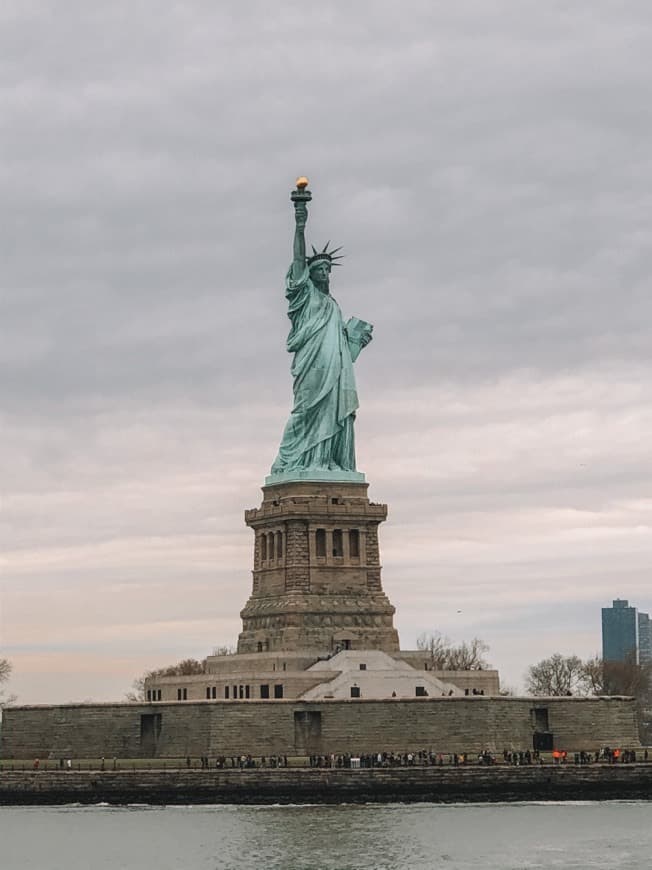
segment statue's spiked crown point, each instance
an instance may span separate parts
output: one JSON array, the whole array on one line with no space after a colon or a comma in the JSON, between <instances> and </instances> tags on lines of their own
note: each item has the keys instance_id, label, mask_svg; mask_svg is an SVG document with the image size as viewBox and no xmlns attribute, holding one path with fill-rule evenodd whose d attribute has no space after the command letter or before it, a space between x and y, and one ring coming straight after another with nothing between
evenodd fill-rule
<instances>
[{"instance_id":1,"label":"statue's spiked crown point","mask_svg":"<svg viewBox=\"0 0 652 870\"><path fill-rule=\"evenodd\" d=\"M329 251L330 240L329 240L322 251L317 251L313 245L312 247L313 255L307 258L307 263L309 267L313 264L320 261L327 261L332 266L336 266L340 265L337 260L343 259L344 255L335 256L342 248L341 246Z\"/></svg>"}]
</instances>

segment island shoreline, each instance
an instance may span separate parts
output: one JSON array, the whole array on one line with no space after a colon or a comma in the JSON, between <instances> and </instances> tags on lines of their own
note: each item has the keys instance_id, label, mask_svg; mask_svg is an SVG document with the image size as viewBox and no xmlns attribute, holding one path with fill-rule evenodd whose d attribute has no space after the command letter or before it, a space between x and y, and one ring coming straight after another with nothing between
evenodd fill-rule
<instances>
[{"instance_id":1,"label":"island shoreline","mask_svg":"<svg viewBox=\"0 0 652 870\"><path fill-rule=\"evenodd\" d=\"M0 806L26 806L105 803L113 805L140 804L152 805L251 804L262 805L281 804L517 802L529 801L626 800L652 800L652 764L636 763L625 765L603 765L485 766L346 769L310 768L270 769L172 770L48 771L0 771Z\"/></svg>"}]
</instances>

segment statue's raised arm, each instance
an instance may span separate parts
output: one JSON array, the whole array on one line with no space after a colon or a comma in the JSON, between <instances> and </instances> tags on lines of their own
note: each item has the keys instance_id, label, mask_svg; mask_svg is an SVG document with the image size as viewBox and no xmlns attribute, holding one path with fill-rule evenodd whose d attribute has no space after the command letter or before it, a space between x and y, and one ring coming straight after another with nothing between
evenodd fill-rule
<instances>
[{"instance_id":1,"label":"statue's raised arm","mask_svg":"<svg viewBox=\"0 0 652 870\"><path fill-rule=\"evenodd\" d=\"M267 484L291 480L336 480L353 482L364 481L364 476L356 470L353 426L358 404L353 362L371 339L372 325L353 316L345 325L338 303L330 293L330 272L340 258L328 243L321 251L313 247L310 257L306 254L305 231L308 214L307 205L312 199L306 178L300 177L291 197L294 206L295 226L292 264L286 277L286 296L291 327L287 342L287 350L294 355L292 367L294 404Z\"/></svg>"},{"instance_id":2,"label":"statue's raised arm","mask_svg":"<svg viewBox=\"0 0 652 870\"><path fill-rule=\"evenodd\" d=\"M295 210L295 229L293 249L292 278L297 282L303 274L306 264L305 228L308 216L307 204L312 198L311 192L307 189L308 179L300 176L297 180L297 189L292 192L291 197Z\"/></svg>"}]
</instances>

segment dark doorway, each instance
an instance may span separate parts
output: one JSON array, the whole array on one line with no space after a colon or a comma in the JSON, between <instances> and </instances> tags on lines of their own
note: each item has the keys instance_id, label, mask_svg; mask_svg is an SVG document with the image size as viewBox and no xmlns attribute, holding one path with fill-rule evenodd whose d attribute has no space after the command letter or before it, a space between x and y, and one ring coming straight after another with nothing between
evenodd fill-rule
<instances>
[{"instance_id":1,"label":"dark doorway","mask_svg":"<svg viewBox=\"0 0 652 870\"><path fill-rule=\"evenodd\" d=\"M552 732L535 732L533 735L533 749L540 751L551 751L554 747L554 736Z\"/></svg>"},{"instance_id":2,"label":"dark doorway","mask_svg":"<svg viewBox=\"0 0 652 870\"><path fill-rule=\"evenodd\" d=\"M295 746L297 750L302 750L307 754L316 754L320 752L321 748L321 711L302 711L294 711L295 739Z\"/></svg>"},{"instance_id":3,"label":"dark doorway","mask_svg":"<svg viewBox=\"0 0 652 870\"><path fill-rule=\"evenodd\" d=\"M533 717L534 731L545 732L549 731L549 713L548 708L533 708L531 712Z\"/></svg>"},{"instance_id":4,"label":"dark doorway","mask_svg":"<svg viewBox=\"0 0 652 870\"><path fill-rule=\"evenodd\" d=\"M162 723L162 714L141 714L140 721L140 740L141 754L146 757L155 757L157 745L161 731Z\"/></svg>"}]
</instances>

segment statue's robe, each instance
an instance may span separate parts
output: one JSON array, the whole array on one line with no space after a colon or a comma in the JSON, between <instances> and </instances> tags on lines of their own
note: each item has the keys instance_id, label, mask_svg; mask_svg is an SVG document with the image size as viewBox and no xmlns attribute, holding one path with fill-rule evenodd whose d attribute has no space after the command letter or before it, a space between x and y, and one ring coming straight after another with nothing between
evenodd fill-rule
<instances>
[{"instance_id":1,"label":"statue's robe","mask_svg":"<svg viewBox=\"0 0 652 870\"><path fill-rule=\"evenodd\" d=\"M294 355L292 366L294 405L285 429L278 455L272 467L272 473L284 473L294 470L334 470L355 471L355 457L353 422L358 403L351 353L339 305L331 295L322 292L313 284L307 267L297 281L293 280L291 267L286 278L286 295L289 305L288 314L292 324L287 343L287 350Z\"/></svg>"}]
</instances>

